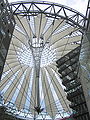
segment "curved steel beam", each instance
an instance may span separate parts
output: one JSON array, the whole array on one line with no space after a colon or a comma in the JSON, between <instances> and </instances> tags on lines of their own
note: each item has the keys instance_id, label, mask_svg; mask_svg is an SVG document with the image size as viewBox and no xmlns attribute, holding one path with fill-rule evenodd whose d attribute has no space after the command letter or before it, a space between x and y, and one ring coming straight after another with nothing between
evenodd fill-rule
<instances>
[{"instance_id":1,"label":"curved steel beam","mask_svg":"<svg viewBox=\"0 0 90 120\"><path fill-rule=\"evenodd\" d=\"M65 19L67 23L71 24L71 25L79 28L83 31L85 30L85 26L84 25L85 21L89 20L84 16L84 15L77 11L69 7L63 5L50 2L42 1L24 1L26 2L22 1L24 2L16 2L10 3L11 8L12 6L13 14L17 15L15 14L20 14L20 15L29 17L30 16L35 16L40 13L46 14L47 17L51 17L56 19L60 18ZM36 8L32 10L31 8L33 8L31 7ZM50 12L47 11L51 10L50 11Z\"/></svg>"}]
</instances>

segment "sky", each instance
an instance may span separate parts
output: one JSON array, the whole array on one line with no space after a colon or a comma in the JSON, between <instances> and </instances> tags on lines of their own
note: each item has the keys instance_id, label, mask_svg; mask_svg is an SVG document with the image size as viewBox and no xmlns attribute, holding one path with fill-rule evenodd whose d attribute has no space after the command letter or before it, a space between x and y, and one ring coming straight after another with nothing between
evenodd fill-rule
<instances>
[{"instance_id":1,"label":"sky","mask_svg":"<svg viewBox=\"0 0 90 120\"><path fill-rule=\"evenodd\" d=\"M68 6L76 10L85 15L86 13L87 6L88 2L88 0L40 0L43 1L47 1L54 2ZM26 1L24 0L7 0L10 2L22 1ZM32 0L25 0L28 1L34 1Z\"/></svg>"}]
</instances>

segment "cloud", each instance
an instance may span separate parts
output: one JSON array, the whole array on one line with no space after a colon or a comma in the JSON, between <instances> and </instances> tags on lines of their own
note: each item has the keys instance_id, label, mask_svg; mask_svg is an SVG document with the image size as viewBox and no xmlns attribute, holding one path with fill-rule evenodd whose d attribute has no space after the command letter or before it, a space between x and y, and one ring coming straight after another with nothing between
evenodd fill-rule
<instances>
[{"instance_id":1,"label":"cloud","mask_svg":"<svg viewBox=\"0 0 90 120\"><path fill-rule=\"evenodd\" d=\"M71 5L71 7L83 14L84 14L85 16L87 7L88 1L89 0L77 0L79 1L74 0L74 4ZM71 0L69 0L69 1L70 1Z\"/></svg>"}]
</instances>

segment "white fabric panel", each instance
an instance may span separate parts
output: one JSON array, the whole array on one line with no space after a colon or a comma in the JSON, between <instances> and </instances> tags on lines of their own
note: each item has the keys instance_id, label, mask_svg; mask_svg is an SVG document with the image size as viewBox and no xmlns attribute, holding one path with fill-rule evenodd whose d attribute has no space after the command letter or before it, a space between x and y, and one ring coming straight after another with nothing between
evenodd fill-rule
<instances>
[{"instance_id":1,"label":"white fabric panel","mask_svg":"<svg viewBox=\"0 0 90 120\"><path fill-rule=\"evenodd\" d=\"M22 43L25 44L26 42L26 35L23 34L16 29L14 29L13 35L15 36L11 39L16 39Z\"/></svg>"},{"instance_id":2,"label":"white fabric panel","mask_svg":"<svg viewBox=\"0 0 90 120\"><path fill-rule=\"evenodd\" d=\"M58 52L56 54L56 57L59 57L59 59L71 51L72 50L68 50L64 51Z\"/></svg>"},{"instance_id":3,"label":"white fabric panel","mask_svg":"<svg viewBox=\"0 0 90 120\"><path fill-rule=\"evenodd\" d=\"M8 54L9 55L17 55L17 51L18 52L22 53L20 52L25 51L20 49L19 49L15 51L14 49L9 49Z\"/></svg>"},{"instance_id":4,"label":"white fabric panel","mask_svg":"<svg viewBox=\"0 0 90 120\"><path fill-rule=\"evenodd\" d=\"M31 71L31 68L28 68L26 74L22 85L17 98L15 102L19 111L20 110L23 108L24 108L25 103L27 95L27 91L29 86L29 83L30 79L29 79Z\"/></svg>"},{"instance_id":5,"label":"white fabric panel","mask_svg":"<svg viewBox=\"0 0 90 120\"><path fill-rule=\"evenodd\" d=\"M2 90L6 85L15 72L19 71L18 70L18 68L17 68L13 70L15 71L14 72L10 71L2 80L0 83L0 90Z\"/></svg>"},{"instance_id":6,"label":"white fabric panel","mask_svg":"<svg viewBox=\"0 0 90 120\"><path fill-rule=\"evenodd\" d=\"M6 85L9 81L10 79L13 75L14 74L20 69L20 66L17 66L5 76L0 83L0 90L2 90ZM22 69L27 67L25 66L23 66ZM10 68L9 67L9 69L10 69Z\"/></svg>"},{"instance_id":7,"label":"white fabric panel","mask_svg":"<svg viewBox=\"0 0 90 120\"><path fill-rule=\"evenodd\" d=\"M62 19L57 19L59 20L55 20L54 23L55 24L51 24L48 30L45 32L44 37L45 41L49 40L48 39L55 30L59 27L63 26L65 23Z\"/></svg>"},{"instance_id":8,"label":"white fabric panel","mask_svg":"<svg viewBox=\"0 0 90 120\"><path fill-rule=\"evenodd\" d=\"M21 49L19 45L14 45L14 47L12 41L9 48L9 51L16 51L14 50L22 52L20 51L24 49L21 47Z\"/></svg>"},{"instance_id":9,"label":"white fabric panel","mask_svg":"<svg viewBox=\"0 0 90 120\"><path fill-rule=\"evenodd\" d=\"M21 49L19 45L15 45L14 43L14 50L20 52L24 52L25 50L25 49L22 45ZM27 47L27 49L28 49L28 48Z\"/></svg>"},{"instance_id":10,"label":"white fabric panel","mask_svg":"<svg viewBox=\"0 0 90 120\"><path fill-rule=\"evenodd\" d=\"M77 44L69 44L56 48L56 52L60 52L73 50L74 49L80 45Z\"/></svg>"},{"instance_id":11,"label":"white fabric panel","mask_svg":"<svg viewBox=\"0 0 90 120\"><path fill-rule=\"evenodd\" d=\"M50 65L47 66L51 68L58 74L59 74L58 71L57 65L55 61L54 63L53 63Z\"/></svg>"},{"instance_id":12,"label":"white fabric panel","mask_svg":"<svg viewBox=\"0 0 90 120\"><path fill-rule=\"evenodd\" d=\"M60 18L60 19L55 20L54 23L53 30L54 32L57 28L58 30L58 27L62 27L65 23L65 21L64 20Z\"/></svg>"},{"instance_id":13,"label":"white fabric panel","mask_svg":"<svg viewBox=\"0 0 90 120\"><path fill-rule=\"evenodd\" d=\"M32 68L28 68L26 75L26 78L25 79L27 80L25 86L26 87L23 86L22 88L26 88L23 90L23 93L20 107L19 109L25 108L24 107L28 93L29 86L30 80L30 76ZM22 91L22 90L21 89L21 91ZM31 101L30 100L30 102L31 102Z\"/></svg>"},{"instance_id":14,"label":"white fabric panel","mask_svg":"<svg viewBox=\"0 0 90 120\"><path fill-rule=\"evenodd\" d=\"M47 19L45 14L42 14L42 20L41 24L40 35L43 33L44 28L46 24Z\"/></svg>"},{"instance_id":15,"label":"white fabric panel","mask_svg":"<svg viewBox=\"0 0 90 120\"><path fill-rule=\"evenodd\" d=\"M9 70L10 70L9 66L5 64L4 66L3 73L8 71Z\"/></svg>"},{"instance_id":16,"label":"white fabric panel","mask_svg":"<svg viewBox=\"0 0 90 120\"><path fill-rule=\"evenodd\" d=\"M9 66L4 67L4 71L2 72L5 72L9 70L11 68L13 71L14 69L14 68L18 67L18 69L21 68L20 64L15 64L17 65L13 64L9 64Z\"/></svg>"},{"instance_id":17,"label":"white fabric panel","mask_svg":"<svg viewBox=\"0 0 90 120\"><path fill-rule=\"evenodd\" d=\"M17 24L20 29L20 32L21 30L24 35L26 32L24 28L22 22L21 24L21 20L23 17L24 16L14 15L15 20Z\"/></svg>"},{"instance_id":18,"label":"white fabric panel","mask_svg":"<svg viewBox=\"0 0 90 120\"><path fill-rule=\"evenodd\" d=\"M57 42L53 44L52 49L58 48L59 46L66 45L68 43L76 42L81 41L81 36L73 36L75 37L65 38L61 39L57 41Z\"/></svg>"},{"instance_id":19,"label":"white fabric panel","mask_svg":"<svg viewBox=\"0 0 90 120\"><path fill-rule=\"evenodd\" d=\"M46 20L46 15L42 14L40 14L36 17L35 18L35 23L36 31L36 35L38 39L39 41L40 39L39 40L40 36L43 32L45 26Z\"/></svg>"},{"instance_id":20,"label":"white fabric panel","mask_svg":"<svg viewBox=\"0 0 90 120\"><path fill-rule=\"evenodd\" d=\"M13 95L14 95L15 91L16 91L17 87L20 82L21 79L20 79L23 73L23 71L20 71L17 76L15 80L13 82L5 93L4 95L5 97L5 103L11 100ZM24 67L24 72L26 68L27 67Z\"/></svg>"},{"instance_id":21,"label":"white fabric panel","mask_svg":"<svg viewBox=\"0 0 90 120\"><path fill-rule=\"evenodd\" d=\"M58 81L55 75L49 67L46 67L46 68L48 72L51 77L52 83L56 92L57 95L60 101L60 102L65 110L65 111L69 111L69 103L71 103L67 100L66 95L64 91Z\"/></svg>"},{"instance_id":22,"label":"white fabric panel","mask_svg":"<svg viewBox=\"0 0 90 120\"><path fill-rule=\"evenodd\" d=\"M41 14L40 14L36 17L35 18L35 34L38 40L39 40L40 32L40 30L41 26L40 26L42 19L41 18ZM41 20L40 21L40 19L41 19Z\"/></svg>"},{"instance_id":23,"label":"white fabric panel","mask_svg":"<svg viewBox=\"0 0 90 120\"><path fill-rule=\"evenodd\" d=\"M66 51L65 50L62 54L62 58L64 56L73 50L74 49ZM74 50L76 48L75 46Z\"/></svg>"},{"instance_id":24,"label":"white fabric panel","mask_svg":"<svg viewBox=\"0 0 90 120\"><path fill-rule=\"evenodd\" d=\"M52 46L55 42L64 37L77 30L79 29L77 28L76 28L71 27L67 28L63 31L59 33L52 36L51 44Z\"/></svg>"},{"instance_id":25,"label":"white fabric panel","mask_svg":"<svg viewBox=\"0 0 90 120\"><path fill-rule=\"evenodd\" d=\"M57 110L55 102L50 88L49 83L47 79L46 74L44 69L41 69L41 77L43 89L45 102L46 110L52 118L55 117ZM52 103L52 104L51 105L51 103Z\"/></svg>"},{"instance_id":26,"label":"white fabric panel","mask_svg":"<svg viewBox=\"0 0 90 120\"><path fill-rule=\"evenodd\" d=\"M72 44L71 48L67 47L66 49L65 47L65 51L63 46L60 50L59 48L56 54L57 61L59 59L70 52L74 49L80 45L75 45L77 46L73 45ZM62 48L63 48L63 49L62 50Z\"/></svg>"},{"instance_id":27,"label":"white fabric panel","mask_svg":"<svg viewBox=\"0 0 90 120\"><path fill-rule=\"evenodd\" d=\"M53 30L53 26L51 25L44 35L44 42L49 41L48 39L51 34Z\"/></svg>"},{"instance_id":28,"label":"white fabric panel","mask_svg":"<svg viewBox=\"0 0 90 120\"><path fill-rule=\"evenodd\" d=\"M15 55L7 55L7 60L9 59L13 60L11 59L17 59L17 56Z\"/></svg>"},{"instance_id":29,"label":"white fabric panel","mask_svg":"<svg viewBox=\"0 0 90 120\"><path fill-rule=\"evenodd\" d=\"M31 37L30 34L32 32L30 26L29 27L29 22L26 17L22 17L20 20L22 24L22 26L23 26L25 30L24 30L26 34L26 37L30 38Z\"/></svg>"},{"instance_id":30,"label":"white fabric panel","mask_svg":"<svg viewBox=\"0 0 90 120\"><path fill-rule=\"evenodd\" d=\"M27 42L26 41L31 41L33 37L33 33L31 29L29 22L25 17L19 16L18 17L15 17L15 19L18 26L19 26L20 31L22 31L24 35L23 36L21 35L21 37L17 37L22 40L21 40L24 44L27 45ZM21 34L18 32L19 34ZM25 35L25 36L24 36Z\"/></svg>"},{"instance_id":31,"label":"white fabric panel","mask_svg":"<svg viewBox=\"0 0 90 120\"><path fill-rule=\"evenodd\" d=\"M14 49L13 45L12 44L12 40L11 43L9 47L9 51L13 51Z\"/></svg>"},{"instance_id":32,"label":"white fabric panel","mask_svg":"<svg viewBox=\"0 0 90 120\"><path fill-rule=\"evenodd\" d=\"M56 58L57 60L61 58L63 56L56 56Z\"/></svg>"},{"instance_id":33,"label":"white fabric panel","mask_svg":"<svg viewBox=\"0 0 90 120\"><path fill-rule=\"evenodd\" d=\"M11 64L16 65L20 64L17 59L7 59L6 62L7 64Z\"/></svg>"},{"instance_id":34,"label":"white fabric panel","mask_svg":"<svg viewBox=\"0 0 90 120\"><path fill-rule=\"evenodd\" d=\"M69 43L71 44L64 45L54 48L56 52L56 58L57 60L64 56L65 55L70 52L74 49L80 45L78 44L73 44ZM53 49L52 47L51 49Z\"/></svg>"},{"instance_id":35,"label":"white fabric panel","mask_svg":"<svg viewBox=\"0 0 90 120\"><path fill-rule=\"evenodd\" d=\"M33 75L32 88L30 101L31 101L30 107L29 107L32 114L34 115L35 113L34 108L36 104L36 99L35 95L36 97L35 88L35 78L36 80L35 70L33 70L34 74Z\"/></svg>"},{"instance_id":36,"label":"white fabric panel","mask_svg":"<svg viewBox=\"0 0 90 120\"><path fill-rule=\"evenodd\" d=\"M10 54L13 55L13 52L17 59L18 55L17 57L17 52L19 52L24 51L24 50L21 44L19 46L19 44L16 40L16 45L14 42L14 40L12 44L12 41L8 52L9 56ZM8 55L7 54L7 56L8 56Z\"/></svg>"},{"instance_id":37,"label":"white fabric panel","mask_svg":"<svg viewBox=\"0 0 90 120\"><path fill-rule=\"evenodd\" d=\"M17 46L20 48L22 48L22 43L18 40L16 38L12 38L12 42L11 43L14 47Z\"/></svg>"},{"instance_id":38,"label":"white fabric panel","mask_svg":"<svg viewBox=\"0 0 90 120\"><path fill-rule=\"evenodd\" d=\"M20 42L26 45L28 39L26 39L26 35L24 35L19 32L15 29L14 30L13 35L16 36L12 38L12 42L14 38L14 41L16 41L20 43Z\"/></svg>"},{"instance_id":39,"label":"white fabric panel","mask_svg":"<svg viewBox=\"0 0 90 120\"><path fill-rule=\"evenodd\" d=\"M8 55L6 56L11 55L16 55L16 51L8 50Z\"/></svg>"}]
</instances>

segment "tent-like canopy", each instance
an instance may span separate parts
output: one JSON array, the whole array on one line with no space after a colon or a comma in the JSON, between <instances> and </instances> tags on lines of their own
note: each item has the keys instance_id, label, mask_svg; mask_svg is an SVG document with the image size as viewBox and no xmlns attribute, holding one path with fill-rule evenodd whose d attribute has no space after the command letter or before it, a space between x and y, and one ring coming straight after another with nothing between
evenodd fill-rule
<instances>
[{"instance_id":1,"label":"tent-like canopy","mask_svg":"<svg viewBox=\"0 0 90 120\"><path fill-rule=\"evenodd\" d=\"M10 5L12 8L14 16L16 23L12 38L8 52L3 72L2 78L0 84L0 89L1 93L3 96L4 100L4 104L8 105L8 106L14 106L14 108L12 107L12 111L14 109L14 113L20 113L15 111L22 111L22 114L25 113L24 116L27 114L28 117L33 118L46 118L50 118L55 119L57 115L58 116L62 116L62 113L69 113L72 111L69 107L69 102L66 97L66 93L64 91L64 87L61 83L61 80L59 76L57 67L56 66L56 61L77 47L81 44L82 31L84 30L83 24L84 24L85 17L83 15L76 11L72 9L65 6L52 3L36 1L33 1L29 2L25 2L11 3Z\"/></svg>"}]
</instances>

